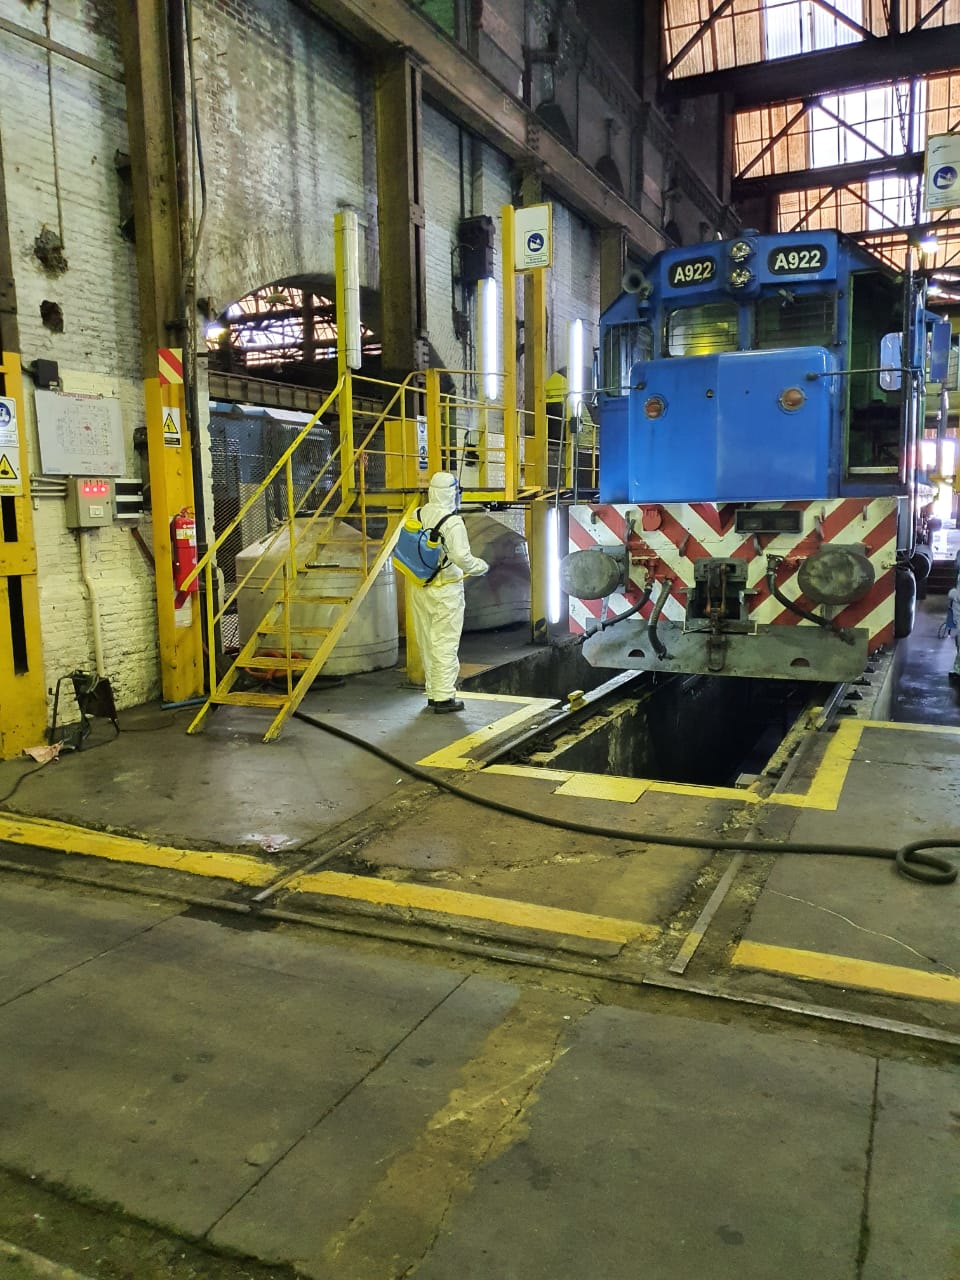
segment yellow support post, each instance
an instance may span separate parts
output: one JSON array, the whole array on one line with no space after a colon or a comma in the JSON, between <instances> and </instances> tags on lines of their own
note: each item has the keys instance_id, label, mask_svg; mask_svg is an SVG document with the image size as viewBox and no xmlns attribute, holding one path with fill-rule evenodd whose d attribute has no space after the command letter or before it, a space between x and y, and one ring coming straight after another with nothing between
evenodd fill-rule
<instances>
[{"instance_id":1,"label":"yellow support post","mask_svg":"<svg viewBox=\"0 0 960 1280\"><path fill-rule=\"evenodd\" d=\"M195 511L192 458L183 382L183 337L187 327L196 323L196 311L187 314L183 294L184 266L181 241L177 124L173 68L182 64L182 47L169 45L172 37L181 35L167 21L167 7L158 0L134 0L116 7L124 69L133 190L146 430L151 492L161 684L164 699L173 702L185 700L203 691L201 617L198 602L190 595L178 609L173 579L170 523L182 510Z\"/></svg>"},{"instance_id":2,"label":"yellow support post","mask_svg":"<svg viewBox=\"0 0 960 1280\"><path fill-rule=\"evenodd\" d=\"M516 276L514 257L514 207L506 204L502 209L502 262L503 284L502 315L502 342L504 379L503 394L504 482L505 500L514 501L517 495L520 454L517 403L517 355Z\"/></svg>"},{"instance_id":3,"label":"yellow support post","mask_svg":"<svg viewBox=\"0 0 960 1280\"><path fill-rule=\"evenodd\" d=\"M525 527L530 565L531 589L531 638L534 643L546 644L548 640L548 608L549 572L548 553L549 545L548 522L554 518L552 504L546 498L537 498L530 502L524 511Z\"/></svg>"},{"instance_id":4,"label":"yellow support post","mask_svg":"<svg viewBox=\"0 0 960 1280\"><path fill-rule=\"evenodd\" d=\"M419 647L414 622L411 598L414 591L425 589L403 582L405 615L405 646L407 679L410 684L418 687L425 684L425 673L422 654Z\"/></svg>"},{"instance_id":5,"label":"yellow support post","mask_svg":"<svg viewBox=\"0 0 960 1280\"><path fill-rule=\"evenodd\" d=\"M532 399L534 431L532 443L533 463L526 468L525 480L528 484L544 489L549 488L548 445L548 424L546 404L546 271L542 268L528 271L525 298L524 337L525 365L528 371L527 383ZM528 401L526 408L529 416L531 405Z\"/></svg>"},{"instance_id":6,"label":"yellow support post","mask_svg":"<svg viewBox=\"0 0 960 1280\"><path fill-rule=\"evenodd\" d=\"M171 702L183 701L203 693L201 616L197 597L190 595L178 609L172 570L173 547L170 524L182 510L195 511L190 435L182 383L160 382L159 367L168 368L167 353L157 352L157 376L144 378L145 413L152 510L152 542L154 555L161 681L164 700ZM173 350L168 355L183 358L180 350Z\"/></svg>"},{"instance_id":7,"label":"yellow support post","mask_svg":"<svg viewBox=\"0 0 960 1280\"><path fill-rule=\"evenodd\" d=\"M21 362L18 354L3 352L0 367L3 398L0 419L0 611L0 760L19 756L26 747L43 743L46 724L46 701L41 636L37 560L33 530L24 423Z\"/></svg>"},{"instance_id":8,"label":"yellow support post","mask_svg":"<svg viewBox=\"0 0 960 1280\"><path fill-rule=\"evenodd\" d=\"M440 371L434 368L425 370L428 474L431 475L443 469L442 456L442 425L440 378Z\"/></svg>"}]
</instances>

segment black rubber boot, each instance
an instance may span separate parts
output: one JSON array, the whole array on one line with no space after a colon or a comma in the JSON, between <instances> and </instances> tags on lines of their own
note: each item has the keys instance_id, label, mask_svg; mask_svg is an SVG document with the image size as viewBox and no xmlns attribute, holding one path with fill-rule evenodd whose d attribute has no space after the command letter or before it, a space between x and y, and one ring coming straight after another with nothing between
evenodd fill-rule
<instances>
[{"instance_id":1,"label":"black rubber boot","mask_svg":"<svg viewBox=\"0 0 960 1280\"><path fill-rule=\"evenodd\" d=\"M444 701L435 701L429 704L434 712L440 714L460 711L464 709L464 703L456 698L452 698Z\"/></svg>"}]
</instances>

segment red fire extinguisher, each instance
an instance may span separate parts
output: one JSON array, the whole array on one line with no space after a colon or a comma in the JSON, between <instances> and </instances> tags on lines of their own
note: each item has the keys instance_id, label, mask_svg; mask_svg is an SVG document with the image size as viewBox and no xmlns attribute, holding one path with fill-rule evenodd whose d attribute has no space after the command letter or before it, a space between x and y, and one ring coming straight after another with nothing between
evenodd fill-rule
<instances>
[{"instance_id":1,"label":"red fire extinguisher","mask_svg":"<svg viewBox=\"0 0 960 1280\"><path fill-rule=\"evenodd\" d=\"M172 519L171 526L174 583L176 590L175 607L180 608L185 602L188 595L199 591L199 578L195 578L187 588L183 587L184 580L198 564L198 547L195 516L189 508L184 508Z\"/></svg>"}]
</instances>

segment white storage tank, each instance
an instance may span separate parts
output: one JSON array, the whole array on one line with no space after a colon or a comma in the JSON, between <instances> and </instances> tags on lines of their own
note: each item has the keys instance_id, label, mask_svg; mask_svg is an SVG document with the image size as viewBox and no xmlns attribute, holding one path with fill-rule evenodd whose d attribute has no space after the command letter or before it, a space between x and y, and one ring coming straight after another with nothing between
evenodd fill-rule
<instances>
[{"instance_id":1,"label":"white storage tank","mask_svg":"<svg viewBox=\"0 0 960 1280\"><path fill-rule=\"evenodd\" d=\"M530 571L527 544L523 537L490 515L482 514L464 514L464 520L473 554L487 561L490 566L489 572L481 578L466 578L464 630L471 631L494 629L530 619Z\"/></svg>"},{"instance_id":2,"label":"white storage tank","mask_svg":"<svg viewBox=\"0 0 960 1280\"><path fill-rule=\"evenodd\" d=\"M331 598L352 597L363 577L350 569L364 568L362 535L345 521L318 520L305 537L297 540L296 554L298 569L295 600L291 606L291 651L309 658L316 652L320 641L316 635L305 634L306 630L332 626L341 608ZM323 675L343 675L395 666L399 653L395 573L391 561L387 562L321 670ZM241 645L247 641L282 590L282 571L278 572L267 591L261 590L275 568L289 555L289 532L285 525L274 534L243 549L235 558L238 585L250 571L251 577L238 595L239 634ZM283 651L283 635L264 637L259 651ZM378 546L367 547L368 564L377 556ZM300 519L294 523L299 530L308 522Z\"/></svg>"}]
</instances>

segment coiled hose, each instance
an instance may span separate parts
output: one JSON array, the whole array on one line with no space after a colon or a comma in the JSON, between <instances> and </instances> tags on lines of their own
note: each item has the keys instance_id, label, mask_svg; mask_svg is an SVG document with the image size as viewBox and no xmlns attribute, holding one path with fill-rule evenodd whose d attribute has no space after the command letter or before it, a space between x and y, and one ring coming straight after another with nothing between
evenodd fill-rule
<instances>
[{"instance_id":1,"label":"coiled hose","mask_svg":"<svg viewBox=\"0 0 960 1280\"><path fill-rule=\"evenodd\" d=\"M721 852L745 851L752 854L797 854L838 855L879 858L894 861L897 870L906 877L929 884L950 884L958 879L958 867L948 860L923 851L930 849L960 848L960 838L943 837L914 841L895 849L869 845L835 845L803 842L759 843L752 840L718 840L695 836L674 836L592 824L534 813L507 803L478 795L427 770L403 760L387 750L338 727L298 710L294 714L296 718L374 755L401 771L441 790L484 808L550 827L584 834L614 838L638 843Z\"/></svg>"}]
</instances>

